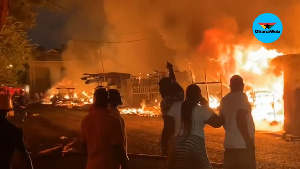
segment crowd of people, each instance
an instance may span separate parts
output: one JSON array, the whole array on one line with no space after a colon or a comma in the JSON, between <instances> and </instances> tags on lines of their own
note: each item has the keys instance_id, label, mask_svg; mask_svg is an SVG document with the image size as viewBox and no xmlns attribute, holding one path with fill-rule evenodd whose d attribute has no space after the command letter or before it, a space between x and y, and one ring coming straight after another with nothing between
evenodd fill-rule
<instances>
[{"instance_id":1,"label":"crowd of people","mask_svg":"<svg viewBox=\"0 0 300 169\"><path fill-rule=\"evenodd\" d=\"M167 157L167 169L213 169L206 151L204 129L205 125L209 125L215 128L220 128L222 125L225 130L224 151L224 169L256 169L254 134L255 128L251 112L251 107L244 92L244 83L242 77L235 75L230 79L230 86L231 92L221 99L219 115L209 107L208 102L201 94L201 89L196 84L192 84L187 87L185 95L183 89L176 81L175 75L171 64L167 62L167 67L169 71L169 77L162 78L159 84L159 89L162 97L161 108L164 127L161 136L161 145L162 155ZM81 122L81 138L83 145L83 151L87 158L87 162L86 169L128 169L127 143L125 123L117 107L122 104L121 96L118 90L99 87L94 91L94 102L85 118ZM31 161L24 145L22 130L10 123L6 118L7 113L11 108L9 101L5 102L0 97L0 168L9 169L10 163L14 151L21 153L27 168L32 169ZM6 95L0 95L2 98Z\"/></svg>"},{"instance_id":2,"label":"crowd of people","mask_svg":"<svg viewBox=\"0 0 300 169\"><path fill-rule=\"evenodd\" d=\"M224 150L225 148L223 165L224 169L256 169L255 149L254 138L255 128L253 118L251 114L251 106L245 93L243 92L244 86L243 78L238 75L232 76L230 80L230 91L226 96L221 99L220 107L218 116L208 105L208 101L201 95L201 89L195 84L189 85L186 90L185 99L182 95L183 90L177 82L171 64L168 62L167 67L170 73L169 77L162 79L159 84L162 101L161 108L164 121L164 126L161 138L162 155L167 156L167 169L212 169L211 163L206 152L204 127L207 124L215 128L223 127L225 131Z\"/></svg>"}]
</instances>

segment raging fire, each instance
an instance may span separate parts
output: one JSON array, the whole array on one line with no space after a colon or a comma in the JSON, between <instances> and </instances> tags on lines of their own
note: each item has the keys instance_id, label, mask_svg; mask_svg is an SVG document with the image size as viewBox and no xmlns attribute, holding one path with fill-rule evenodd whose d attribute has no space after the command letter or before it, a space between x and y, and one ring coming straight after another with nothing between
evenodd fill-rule
<instances>
[{"instance_id":1,"label":"raging fire","mask_svg":"<svg viewBox=\"0 0 300 169\"><path fill-rule=\"evenodd\" d=\"M283 75L277 76L271 71L270 62L274 58L284 54L274 50L269 50L263 47L255 46L255 45L246 47L241 45L234 45L232 53L234 62L233 69L229 72L223 72L224 75L228 75L237 74L243 76L245 82L246 88L246 92L248 99L252 106L252 115L256 124L257 130L281 130L282 124L284 120L283 111ZM221 58L225 60L220 62L225 66L228 55L223 54ZM271 127L269 124L275 121L280 124L275 127ZM231 77L227 77L228 80Z\"/></svg>"},{"instance_id":2,"label":"raging fire","mask_svg":"<svg viewBox=\"0 0 300 169\"><path fill-rule=\"evenodd\" d=\"M238 74L242 76L246 84L246 93L252 106L252 114L258 130L278 130L281 126L284 120L283 111L283 76L277 76L270 70L270 61L276 57L284 54L273 49L269 50L259 45L228 45L222 44L218 51L219 58L218 59L221 67L224 67L222 74L225 79L229 79L231 75ZM58 105L65 105L80 106L93 103L93 93L84 91L78 93L74 93L73 92L65 93L61 96L66 101L66 105L60 100ZM146 105L144 102L139 108L120 108L120 112L123 114L134 114L142 116L160 116L159 104L155 106ZM220 98L212 95L209 95L209 104L212 109L217 109L220 105ZM57 97L60 93L55 92L54 88L49 90L47 98L49 99L43 103L48 104L53 103L52 97L53 98ZM280 127L275 129L273 128L269 128L270 125L265 125L275 121L278 122Z\"/></svg>"}]
</instances>

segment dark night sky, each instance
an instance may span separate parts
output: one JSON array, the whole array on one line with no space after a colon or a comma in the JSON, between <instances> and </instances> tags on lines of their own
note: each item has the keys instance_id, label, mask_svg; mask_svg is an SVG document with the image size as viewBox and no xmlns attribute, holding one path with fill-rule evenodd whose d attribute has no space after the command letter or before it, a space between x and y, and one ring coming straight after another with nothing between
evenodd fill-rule
<instances>
[{"instance_id":1,"label":"dark night sky","mask_svg":"<svg viewBox=\"0 0 300 169\"><path fill-rule=\"evenodd\" d=\"M68 15L64 13L57 11L51 11L43 9L41 9L37 18L37 25L28 32L28 35L30 39L32 39L32 44L37 44L44 47L48 50L54 48L60 48L62 44L66 43L68 39L69 39L67 34L65 32L65 28L67 24L68 19Z\"/></svg>"}]
</instances>

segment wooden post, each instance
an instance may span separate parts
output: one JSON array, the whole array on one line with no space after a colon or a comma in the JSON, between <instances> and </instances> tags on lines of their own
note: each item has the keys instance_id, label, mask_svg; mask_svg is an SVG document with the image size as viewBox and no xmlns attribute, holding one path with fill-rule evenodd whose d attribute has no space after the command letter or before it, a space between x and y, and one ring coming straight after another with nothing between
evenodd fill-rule
<instances>
[{"instance_id":1,"label":"wooden post","mask_svg":"<svg viewBox=\"0 0 300 169\"><path fill-rule=\"evenodd\" d=\"M221 86L220 90L221 94L221 99L223 97L223 93L222 86L223 86L222 79L222 75L220 73L220 88Z\"/></svg>"},{"instance_id":2,"label":"wooden post","mask_svg":"<svg viewBox=\"0 0 300 169\"><path fill-rule=\"evenodd\" d=\"M207 77L205 68L204 67L205 80L206 88L207 95L208 107L209 105L209 93L208 88Z\"/></svg>"}]
</instances>

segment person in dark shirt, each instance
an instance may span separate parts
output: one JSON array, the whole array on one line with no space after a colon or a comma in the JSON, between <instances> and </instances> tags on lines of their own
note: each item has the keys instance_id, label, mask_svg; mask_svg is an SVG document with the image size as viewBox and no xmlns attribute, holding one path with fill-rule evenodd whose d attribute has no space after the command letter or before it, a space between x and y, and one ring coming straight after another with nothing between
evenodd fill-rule
<instances>
[{"instance_id":1,"label":"person in dark shirt","mask_svg":"<svg viewBox=\"0 0 300 169\"><path fill-rule=\"evenodd\" d=\"M16 90L15 92L12 96L12 101L14 113L15 117L19 118L20 116L19 111L18 100L20 96L19 95Z\"/></svg>"},{"instance_id":2,"label":"person in dark shirt","mask_svg":"<svg viewBox=\"0 0 300 169\"><path fill-rule=\"evenodd\" d=\"M175 101L183 101L184 99L184 91L182 87L176 82L175 74L173 70L173 65L168 62L167 63L167 68L169 71L169 77L164 78L159 81L159 89L162 99L161 103L160 104L161 111L164 124L161 136L161 142L162 154L163 156L167 156L168 152L168 144L170 139L174 132L174 128L175 124L174 123L174 119L168 115L168 112Z\"/></svg>"},{"instance_id":3,"label":"person in dark shirt","mask_svg":"<svg viewBox=\"0 0 300 169\"><path fill-rule=\"evenodd\" d=\"M14 153L18 153L18 154L21 158L22 164L21 164L24 168L29 169L33 169L32 163L30 158L25 147L22 130L11 123L7 120L7 113L12 109L11 100L10 96L6 94L0 94L0 168L3 169L10 169L11 167L11 163Z\"/></svg>"},{"instance_id":4,"label":"person in dark shirt","mask_svg":"<svg viewBox=\"0 0 300 169\"><path fill-rule=\"evenodd\" d=\"M123 104L122 99L120 92L116 89L110 89L108 90L109 98L109 108L113 115L119 119L121 123L124 137L124 146L127 153L127 136L126 131L125 122L118 109L118 105L119 106Z\"/></svg>"},{"instance_id":5,"label":"person in dark shirt","mask_svg":"<svg viewBox=\"0 0 300 169\"><path fill-rule=\"evenodd\" d=\"M20 95L18 99L17 103L19 107L19 112L21 120L22 121L24 121L26 116L26 109L28 105L29 102L27 97L25 95L24 91L21 90L20 93Z\"/></svg>"}]
</instances>

